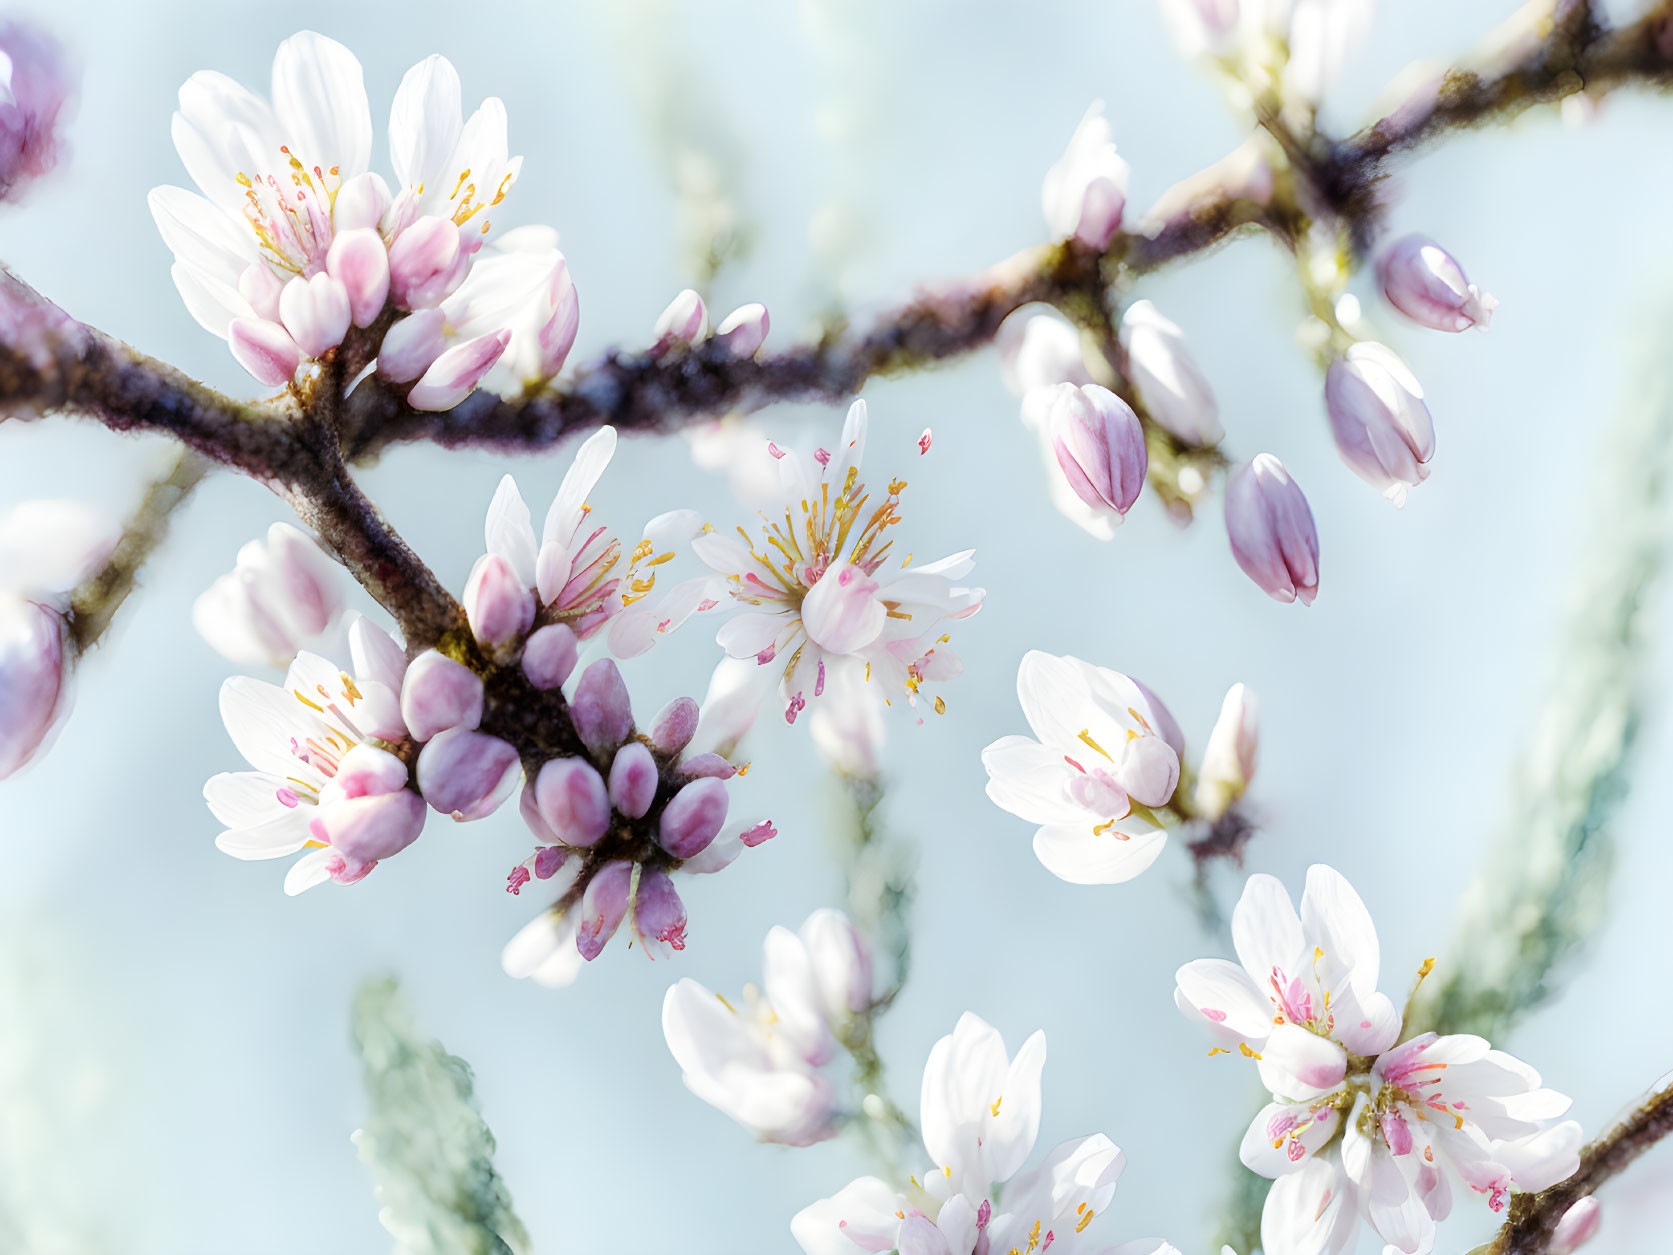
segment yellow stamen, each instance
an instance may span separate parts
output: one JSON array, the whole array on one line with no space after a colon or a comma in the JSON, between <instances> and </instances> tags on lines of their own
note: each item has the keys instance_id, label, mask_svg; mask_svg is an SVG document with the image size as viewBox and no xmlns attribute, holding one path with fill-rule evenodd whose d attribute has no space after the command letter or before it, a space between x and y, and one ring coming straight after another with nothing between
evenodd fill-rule
<instances>
[{"instance_id":1,"label":"yellow stamen","mask_svg":"<svg viewBox=\"0 0 1673 1255\"><path fill-rule=\"evenodd\" d=\"M1113 762L1113 758L1091 737L1089 729L1082 729L1078 734L1078 738L1088 746L1107 760Z\"/></svg>"}]
</instances>

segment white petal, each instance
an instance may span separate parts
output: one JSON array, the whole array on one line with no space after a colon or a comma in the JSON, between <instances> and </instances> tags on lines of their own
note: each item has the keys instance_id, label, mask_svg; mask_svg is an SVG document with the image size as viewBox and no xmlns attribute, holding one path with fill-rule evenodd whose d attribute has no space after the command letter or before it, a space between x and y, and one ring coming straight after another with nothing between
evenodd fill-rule
<instances>
[{"instance_id":1,"label":"white petal","mask_svg":"<svg viewBox=\"0 0 1673 1255\"><path fill-rule=\"evenodd\" d=\"M216 846L223 852L242 860L262 860L285 856L303 848L310 839L308 820L314 808L299 808L295 811L285 812L258 825L227 830L217 837Z\"/></svg>"},{"instance_id":2,"label":"white petal","mask_svg":"<svg viewBox=\"0 0 1673 1255\"><path fill-rule=\"evenodd\" d=\"M485 527L486 552L503 557L523 585L531 589L535 586L536 544L531 515L511 475L507 474L502 478L488 509Z\"/></svg>"},{"instance_id":3,"label":"white petal","mask_svg":"<svg viewBox=\"0 0 1673 1255\"><path fill-rule=\"evenodd\" d=\"M1161 853L1168 836L1163 830L1144 830L1143 824L1123 833L1121 822L1099 834L1092 833L1092 821L1079 824L1042 826L1036 833L1032 848L1042 864L1061 879L1075 884L1115 884L1132 879L1147 869Z\"/></svg>"},{"instance_id":4,"label":"white petal","mask_svg":"<svg viewBox=\"0 0 1673 1255\"><path fill-rule=\"evenodd\" d=\"M295 896L330 879L327 865L334 856L334 852L327 847L312 851L296 861L288 870L284 882L284 892L290 896Z\"/></svg>"},{"instance_id":5,"label":"white petal","mask_svg":"<svg viewBox=\"0 0 1673 1255\"><path fill-rule=\"evenodd\" d=\"M398 693L401 687L407 664L405 652L390 634L366 618L356 615L349 625L348 633L355 676L361 680L381 684Z\"/></svg>"},{"instance_id":6,"label":"white petal","mask_svg":"<svg viewBox=\"0 0 1673 1255\"><path fill-rule=\"evenodd\" d=\"M389 127L392 166L399 182L415 190L420 185L445 178L444 166L456 146L462 126L462 101L460 80L454 67L444 56L433 55L406 71L393 101Z\"/></svg>"},{"instance_id":7,"label":"white petal","mask_svg":"<svg viewBox=\"0 0 1673 1255\"><path fill-rule=\"evenodd\" d=\"M1300 909L1303 930L1308 942L1326 952L1320 961L1341 974L1364 996L1376 990L1380 965L1380 950L1374 924L1362 900L1340 873L1325 865L1315 864L1309 868Z\"/></svg>"},{"instance_id":8,"label":"white petal","mask_svg":"<svg viewBox=\"0 0 1673 1255\"><path fill-rule=\"evenodd\" d=\"M223 339L228 339L231 324L235 319L252 318L255 312L235 287L226 286L199 270L178 262L171 269L170 274L190 314L206 330Z\"/></svg>"},{"instance_id":9,"label":"white petal","mask_svg":"<svg viewBox=\"0 0 1673 1255\"><path fill-rule=\"evenodd\" d=\"M253 180L283 162L277 121L266 101L229 77L209 70L193 74L179 90L179 110L172 119L171 134L182 161L194 182L212 200L238 215L245 203L245 187L236 180L241 172Z\"/></svg>"},{"instance_id":10,"label":"white petal","mask_svg":"<svg viewBox=\"0 0 1673 1255\"><path fill-rule=\"evenodd\" d=\"M614 427L605 426L585 441L578 450L545 519L542 540L547 541L557 540L568 546L583 519L586 500L611 460L617 443L617 436Z\"/></svg>"},{"instance_id":11,"label":"white petal","mask_svg":"<svg viewBox=\"0 0 1673 1255\"><path fill-rule=\"evenodd\" d=\"M1240 966L1221 959L1201 959L1186 964L1176 971L1176 983L1193 1015L1236 1035L1241 1040L1257 1045L1265 1040L1273 1029L1270 1003Z\"/></svg>"},{"instance_id":12,"label":"white petal","mask_svg":"<svg viewBox=\"0 0 1673 1255\"><path fill-rule=\"evenodd\" d=\"M207 782L204 789L204 797L212 813L218 821L230 828L251 828L295 810L295 792L284 778L260 772L219 773Z\"/></svg>"},{"instance_id":13,"label":"white petal","mask_svg":"<svg viewBox=\"0 0 1673 1255\"><path fill-rule=\"evenodd\" d=\"M298 774L298 760L290 749L293 738L300 740L319 732L318 724L287 689L247 677L235 676L225 681L220 692L220 712L229 734L240 753L257 770L281 777Z\"/></svg>"},{"instance_id":14,"label":"white petal","mask_svg":"<svg viewBox=\"0 0 1673 1255\"><path fill-rule=\"evenodd\" d=\"M313 31L303 31L280 44L273 67L273 108L289 146L308 170L317 165L328 171L337 166L337 174L343 182L369 169L372 141L371 117L360 63L346 47Z\"/></svg>"},{"instance_id":15,"label":"white petal","mask_svg":"<svg viewBox=\"0 0 1673 1255\"><path fill-rule=\"evenodd\" d=\"M1275 967L1292 979L1299 974L1297 963L1305 948L1301 923L1289 896L1280 881L1269 875L1259 873L1250 877L1233 913L1232 930L1234 945L1240 961L1259 987L1270 981Z\"/></svg>"},{"instance_id":16,"label":"white petal","mask_svg":"<svg viewBox=\"0 0 1673 1255\"><path fill-rule=\"evenodd\" d=\"M1344 1079L1347 1061L1345 1052L1341 1046L1296 1024L1286 1023L1274 1027L1260 1053L1259 1068L1262 1082L1276 1097L1297 1101L1313 1099L1336 1089Z\"/></svg>"}]
</instances>

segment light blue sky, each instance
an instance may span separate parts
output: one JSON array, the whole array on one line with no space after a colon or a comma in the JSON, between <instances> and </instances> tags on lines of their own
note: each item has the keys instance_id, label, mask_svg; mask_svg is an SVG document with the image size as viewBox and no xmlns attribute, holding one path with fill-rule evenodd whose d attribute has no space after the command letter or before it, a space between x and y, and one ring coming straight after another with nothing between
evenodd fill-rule
<instances>
[{"instance_id":1,"label":"light blue sky","mask_svg":"<svg viewBox=\"0 0 1673 1255\"><path fill-rule=\"evenodd\" d=\"M870 386L875 471L911 471L901 540L922 557L974 545L989 604L957 638L968 667L942 719L893 729L889 819L922 848L916 976L881 1035L898 1092L913 1107L923 1057L967 1007L998 1024L1013 1047L1038 1026L1050 1039L1041 1145L1101 1129L1129 1152L1110 1236L1162 1233L1197 1251L1255 1094L1238 1061L1212 1060L1170 1004L1173 969L1226 943L1201 932L1187 904L1188 859L1172 849L1135 885L1084 889L1056 882L1032 859L1028 828L984 799L979 748L1023 726L1012 690L1017 659L1036 646L1132 672L1162 694L1197 745L1236 679L1263 699L1262 832L1249 863L1298 884L1308 862L1330 860L1358 884L1380 926L1389 989L1446 941L1454 903L1503 807L1517 742L1538 706L1565 577L1584 557L1587 481L1614 408L1631 390L1621 346L1666 284L1669 102L1621 97L1584 131L1543 113L1502 132L1458 137L1402 178L1392 223L1444 241L1503 303L1491 333L1450 338L1384 323L1428 391L1440 442L1433 476L1398 513L1339 464L1322 421L1317 382L1292 340L1299 307L1284 255L1251 238L1143 288L1185 330L1220 394L1232 452L1278 452L1309 494L1322 534L1322 594L1310 610L1270 603L1232 565L1215 504L1183 532L1144 501L1111 544L1091 541L1048 509L1040 465L988 353L933 374ZM789 1215L861 1167L845 1143L798 1152L763 1146L685 1092L657 1027L663 989L683 973L725 992L759 976L761 936L840 895L821 829L828 788L803 737L770 728L756 742L748 807L777 819L780 838L690 893L691 946L671 965L613 946L574 989L556 994L500 974L499 947L541 903L501 888L529 844L513 809L468 828L434 822L422 842L357 887L284 898L281 866L240 864L216 852L201 781L238 763L214 710L225 665L189 629L189 600L284 508L252 482L220 476L202 488L108 646L84 669L76 712L50 757L4 790L0 928L15 1005L0 1015L0 1071L33 1097L0 1100L13 1177L71 1229L90 1228L130 1255L270 1255L382 1250L369 1183L347 1139L363 1111L345 1024L351 989L368 972L399 974L423 1022L472 1063L513 1194L540 1251L787 1251ZM691 109L731 137L757 249L720 279L715 305L765 300L780 344L804 329L826 292L806 226L836 196L867 221L850 284L860 313L939 277L965 275L1041 238L1037 184L1092 97L1106 99L1140 204L1233 146L1241 133L1208 84L1178 63L1151 2L846 4L856 41L844 60L810 43L793 4L509 6L58 2L52 21L77 39L89 71L70 167L26 207L0 216L0 257L72 312L229 389L250 383L181 307L143 200L153 183L186 181L167 137L175 89L193 69L215 68L262 87L278 40L308 24L348 43L364 60L381 139L388 98L405 66L438 49L459 64L468 100L502 95L525 168L502 224L554 222L582 297L579 361L615 343L639 344L683 278L666 178L626 68L665 73L628 31L652 31L682 58ZM1597 1127L1672 1064L1665 913L1668 727L1653 718L1623 825L1614 914L1570 990L1506 1042ZM392 520L447 581L463 585L495 480L508 469L543 503L568 463L397 448L363 479ZM162 448L68 420L0 426L0 505L43 493L125 503ZM1350 126L1409 59L1463 52L1511 10L1502 0L1402 0L1389 4L1331 113ZM625 532L674 505L730 520L724 486L693 473L682 441L628 442L592 501ZM1666 1158L1608 1194L1608 1249L1626 1255L1664 1250ZM696 629L628 671L642 709L702 686L713 645ZM829 438L841 412L792 407L764 417L780 440ZM854 143L833 150L814 115L846 100L872 119ZM1466 1203L1446 1239L1459 1250L1486 1238L1488 1214ZM936 452L920 464L911 443L928 424ZM1658 660L1652 709L1664 708L1670 675Z\"/></svg>"}]
</instances>

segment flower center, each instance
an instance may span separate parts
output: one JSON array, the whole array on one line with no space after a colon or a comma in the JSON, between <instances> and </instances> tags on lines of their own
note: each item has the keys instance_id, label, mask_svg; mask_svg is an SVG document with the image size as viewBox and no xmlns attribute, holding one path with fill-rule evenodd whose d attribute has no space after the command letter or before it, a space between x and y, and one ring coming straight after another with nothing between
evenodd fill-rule
<instances>
[{"instance_id":1,"label":"flower center","mask_svg":"<svg viewBox=\"0 0 1673 1255\"><path fill-rule=\"evenodd\" d=\"M264 257L281 278L297 275L308 277L320 271L333 237L331 215L341 179L339 166L308 168L287 146L281 145L283 173L258 175L241 172L234 177L245 190L244 215L258 238Z\"/></svg>"}]
</instances>

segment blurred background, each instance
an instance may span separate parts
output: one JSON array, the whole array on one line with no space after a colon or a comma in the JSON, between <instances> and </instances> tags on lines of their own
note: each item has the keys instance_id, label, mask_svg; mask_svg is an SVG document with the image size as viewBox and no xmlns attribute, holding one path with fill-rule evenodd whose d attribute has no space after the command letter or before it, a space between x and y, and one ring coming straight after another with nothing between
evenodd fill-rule
<instances>
[{"instance_id":1,"label":"blurred background","mask_svg":"<svg viewBox=\"0 0 1673 1255\"><path fill-rule=\"evenodd\" d=\"M1553 675L1566 589L1612 539L1589 525L1605 446L1643 381L1627 348L1662 316L1673 101L1621 93L1581 126L1551 110L1447 141L1401 173L1391 226L1433 235L1503 302L1490 333L1450 337L1395 324L1362 276L1356 289L1425 385L1440 440L1433 475L1398 512L1339 463L1324 423L1319 381L1294 340L1301 309L1289 257L1257 236L1146 281L1140 290L1183 327L1219 395L1232 455L1278 452L1309 496L1321 530L1323 586L1311 609L1272 603L1234 567L1215 500L1184 530L1146 499L1108 545L1088 538L1049 508L1039 458L990 351L929 374L870 385L873 469L910 477L901 541L924 557L974 546L988 605L956 638L967 667L942 718L890 727L886 822L919 850L916 972L880 1035L895 1092L914 1113L923 1058L966 1008L997 1024L1013 1048L1036 1027L1049 1037L1041 1144L1103 1130L1129 1153L1109 1232L1207 1250L1237 1138L1254 1108L1252 1071L1214 1058L1170 1003L1175 967L1228 947L1199 923L1182 844L1134 884L1090 889L1057 882L1034 861L1029 828L984 798L980 747L1024 726L1014 695L1015 665L1029 647L1074 654L1142 677L1201 746L1228 685L1241 679L1260 695L1264 737L1248 866L1298 884L1309 862L1330 861L1358 886L1379 926L1389 992L1449 940L1456 904L1513 800L1512 768ZM366 1114L346 1025L352 989L368 974L398 975L422 1024L471 1063L513 1197L539 1251L790 1251L789 1216L864 1168L847 1141L800 1151L762 1145L685 1091L658 1027L663 990L682 974L728 994L759 976L761 937L843 897L829 834L837 793L800 729L762 720L741 807L776 819L781 836L689 893L690 947L668 964L615 944L567 991L504 977L499 949L542 906L539 883L510 898L504 877L531 845L513 807L470 827L433 820L422 843L356 887L283 896L283 864L242 864L219 853L199 791L208 775L241 766L215 712L226 665L189 627L190 601L286 508L254 482L216 475L188 506L107 644L81 669L76 709L51 753L0 791L0 1172L19 1251L266 1255L384 1250L368 1179L348 1138ZM87 75L68 166L0 222L0 257L73 314L234 393L252 383L181 305L144 200L153 184L187 182L168 137L176 88L194 70L213 67L264 91L277 42L307 26L346 42L364 62L383 168L386 106L405 67L436 50L456 61L468 101L501 95L525 170L497 225L554 223L583 301L577 363L617 343L638 347L675 291L707 276L692 262L693 202L745 246L713 276L711 310L764 300L782 345L838 302L858 317L939 279L966 275L1043 238L1038 183L1093 97L1106 100L1140 206L1241 141L1241 123L1172 48L1153 0L1034 4L620 0L476 6L57 1L39 15L79 49ZM1655 657L1634 790L1619 815L1610 915L1562 992L1500 1044L1533 1062L1594 1133L1673 1064L1664 890L1673 871L1667 656ZM509 469L543 511L570 451L525 461L401 446L361 477L394 524L452 587L463 587L495 481ZM0 424L0 510L30 496L73 496L125 510L168 449L68 419ZM1324 114L1338 132L1373 116L1379 88L1413 59L1463 56L1512 10L1506 0L1404 0L1388 6ZM694 469L685 440L628 440L591 501L624 535L676 505L737 519L724 479ZM1606 1190L1602 1250L1663 1252L1671 1156L1661 1154ZM626 670L640 710L703 687L717 651L701 622ZM841 411L785 407L759 420L781 444L829 442ZM1442 1250L1485 1241L1492 1218L1471 1198L1443 1230ZM1210 883L1228 907L1242 876L1222 864ZM928 425L936 448L920 463L913 442Z\"/></svg>"}]
</instances>

